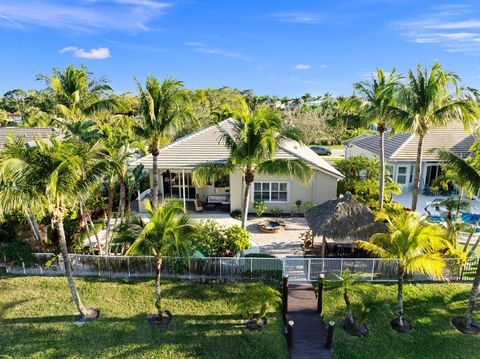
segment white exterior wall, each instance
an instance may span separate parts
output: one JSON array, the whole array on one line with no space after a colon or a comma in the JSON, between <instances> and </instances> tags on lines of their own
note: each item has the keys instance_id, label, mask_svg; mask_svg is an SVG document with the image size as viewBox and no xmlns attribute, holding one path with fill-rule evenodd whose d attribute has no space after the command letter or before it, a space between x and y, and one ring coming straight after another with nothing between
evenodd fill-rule
<instances>
[{"instance_id":1,"label":"white exterior wall","mask_svg":"<svg viewBox=\"0 0 480 359\"><path fill-rule=\"evenodd\" d=\"M365 155L367 158L376 158L377 156L371 152L359 147L354 144L351 145L345 148L345 158L346 158L353 156Z\"/></svg>"},{"instance_id":2,"label":"white exterior wall","mask_svg":"<svg viewBox=\"0 0 480 359\"><path fill-rule=\"evenodd\" d=\"M294 179L283 176L276 177L272 176L256 175L254 181L278 181L287 182L287 202L264 202L267 207L267 213L272 208L279 208L285 213L290 213L297 200L301 201L303 205L306 202L314 202L318 204L322 203L328 200L336 198L337 184L337 178L318 171L314 171L311 183L304 184ZM242 208L243 194L243 182L241 173L238 172L230 176L231 206L232 211ZM253 183L249 202L249 213L255 212L253 194Z\"/></svg>"}]
</instances>

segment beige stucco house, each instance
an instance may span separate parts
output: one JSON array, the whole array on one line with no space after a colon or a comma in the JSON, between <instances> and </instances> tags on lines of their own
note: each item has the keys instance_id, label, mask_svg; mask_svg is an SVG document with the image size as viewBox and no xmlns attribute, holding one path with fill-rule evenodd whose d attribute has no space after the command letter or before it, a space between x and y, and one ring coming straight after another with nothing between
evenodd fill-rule
<instances>
[{"instance_id":1,"label":"beige stucco house","mask_svg":"<svg viewBox=\"0 0 480 359\"><path fill-rule=\"evenodd\" d=\"M441 173L441 168L439 160L432 151L437 148L448 149L460 156L464 158L469 155L469 150L476 139L475 135L470 131L466 131L462 123L452 123L445 127L434 128L425 136L424 140L421 167L420 188L427 190L430 188L435 180ZM408 190L413 187L413 180L419 139L417 135L409 133L399 133L393 134L387 133L385 140L385 154L386 166L395 181L402 186L404 190ZM345 148L345 157L364 155L370 158L379 158L379 134L364 134L344 142Z\"/></svg>"},{"instance_id":2,"label":"beige stucco house","mask_svg":"<svg viewBox=\"0 0 480 359\"><path fill-rule=\"evenodd\" d=\"M191 172L195 167L205 162L225 162L229 156L229 151L222 142L220 128L227 131L233 128L233 120L224 120L216 126L212 126L183 137L161 149L158 158L160 193L160 198L179 198L187 209L197 196L203 203L215 205L229 211L241 209L243 197L244 180L241 171L232 174L227 178L220 178L206 187L199 188L192 185ZM285 141L277 149L276 158L289 159L302 159L309 163L314 173L310 183L303 184L293 178L256 175L250 198L249 211L254 211L253 204L256 199L263 199L268 208L277 208L288 214L296 203L314 202L318 204L336 198L337 181L343 177L332 165L317 155L305 145L292 141ZM149 172L152 179L152 155L148 155L138 160Z\"/></svg>"}]
</instances>

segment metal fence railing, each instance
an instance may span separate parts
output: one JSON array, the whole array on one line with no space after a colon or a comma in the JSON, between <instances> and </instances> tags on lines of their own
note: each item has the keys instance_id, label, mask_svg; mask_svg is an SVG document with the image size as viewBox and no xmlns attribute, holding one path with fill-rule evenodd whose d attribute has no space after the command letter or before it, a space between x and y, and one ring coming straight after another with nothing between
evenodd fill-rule
<instances>
[{"instance_id":1,"label":"metal fence railing","mask_svg":"<svg viewBox=\"0 0 480 359\"><path fill-rule=\"evenodd\" d=\"M312 282L317 281L320 274L324 274L328 277L335 273L340 275L347 269L353 273L362 273L361 280L368 281L396 281L397 261L368 258L259 258L215 257L199 258L163 257L161 271L163 277L176 278L202 278L236 280L247 279L280 280L284 275L288 275L291 282ZM103 256L70 254L74 274L78 276L96 276L117 278L136 277L155 277L155 258L150 256ZM5 262L6 272L13 274L44 275L64 275L64 268L62 257L50 253L36 253L30 262L12 263ZM447 266L444 274L446 279L454 281L472 281L475 275L479 259L470 259L462 265L455 259L445 259ZM424 275L416 273L407 276L407 280L416 281L437 281L438 279Z\"/></svg>"}]
</instances>

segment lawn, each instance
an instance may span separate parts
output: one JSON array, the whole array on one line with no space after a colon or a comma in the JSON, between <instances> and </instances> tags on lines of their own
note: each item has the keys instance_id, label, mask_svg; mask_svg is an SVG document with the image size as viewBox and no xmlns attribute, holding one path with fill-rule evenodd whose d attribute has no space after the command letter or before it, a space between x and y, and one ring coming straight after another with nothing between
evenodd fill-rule
<instances>
[{"instance_id":1,"label":"lawn","mask_svg":"<svg viewBox=\"0 0 480 359\"><path fill-rule=\"evenodd\" d=\"M147 314L154 311L153 299L154 283L150 280L76 279L84 305L100 308L101 318L79 329L73 325L73 315L76 311L72 303L65 278L59 277L22 277L0 276L0 357L57 358L94 358L117 357L158 358L287 358L287 353L283 322L280 312L269 314L270 323L265 330L254 332L246 332L232 305L232 300L238 292L250 285L265 285L260 283L216 284L203 284L184 281L163 281L164 308L171 310L174 316L169 328L161 330L152 330L147 323Z\"/></svg>"},{"instance_id":2,"label":"lawn","mask_svg":"<svg viewBox=\"0 0 480 359\"><path fill-rule=\"evenodd\" d=\"M466 284L406 284L404 290L404 303L405 317L413 323L413 330L407 334L401 334L394 331L390 328L389 321L394 318L397 291L395 284L359 284L353 297L353 302L358 306L363 298L375 303L374 308L388 307L392 308L392 313L381 309L373 310L367 320L370 328L370 335L365 338L358 338L347 335L339 326L335 329L334 348L334 358L362 359L367 358L397 359L432 358L438 359L465 358L478 358L480 354L480 338L464 335L454 329L450 323L451 317L464 315L471 286ZM343 299L339 290L335 290L326 292L324 313L326 321L333 320L339 324L341 319L344 315L344 306Z\"/></svg>"}]
</instances>

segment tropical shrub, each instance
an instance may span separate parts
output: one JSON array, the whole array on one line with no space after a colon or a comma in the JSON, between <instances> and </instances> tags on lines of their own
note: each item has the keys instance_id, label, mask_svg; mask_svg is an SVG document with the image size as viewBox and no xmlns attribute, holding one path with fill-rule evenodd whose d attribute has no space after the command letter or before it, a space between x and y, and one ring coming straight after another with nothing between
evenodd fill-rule
<instances>
[{"instance_id":1,"label":"tropical shrub","mask_svg":"<svg viewBox=\"0 0 480 359\"><path fill-rule=\"evenodd\" d=\"M281 209L276 207L272 207L270 211L273 216L279 216L284 212Z\"/></svg>"},{"instance_id":2,"label":"tropical shrub","mask_svg":"<svg viewBox=\"0 0 480 359\"><path fill-rule=\"evenodd\" d=\"M313 202L305 202L302 207L303 207L304 214L308 209L309 209L317 205L317 203Z\"/></svg>"},{"instance_id":3,"label":"tropical shrub","mask_svg":"<svg viewBox=\"0 0 480 359\"><path fill-rule=\"evenodd\" d=\"M244 229L236 225L234 225L224 230L225 244L225 249L236 252L242 251L250 247L250 233Z\"/></svg>"},{"instance_id":4,"label":"tropical shrub","mask_svg":"<svg viewBox=\"0 0 480 359\"><path fill-rule=\"evenodd\" d=\"M262 216L265 212L267 208L264 201L262 200L255 200L254 204L254 208L258 217Z\"/></svg>"},{"instance_id":5,"label":"tropical shrub","mask_svg":"<svg viewBox=\"0 0 480 359\"><path fill-rule=\"evenodd\" d=\"M0 249L0 255L5 257L6 261L11 262L15 264L20 264L23 262L27 266L31 265L34 259L33 252L30 246L24 241L18 240L14 240L9 243L4 247Z\"/></svg>"},{"instance_id":6,"label":"tropical shrub","mask_svg":"<svg viewBox=\"0 0 480 359\"><path fill-rule=\"evenodd\" d=\"M224 228L215 221L210 219L203 220L197 225L196 242L195 240L197 249L207 252L211 256L216 256L220 250L224 249L223 246L223 233Z\"/></svg>"},{"instance_id":7,"label":"tropical shrub","mask_svg":"<svg viewBox=\"0 0 480 359\"><path fill-rule=\"evenodd\" d=\"M275 307L281 303L281 295L278 291L268 286L262 285L252 285L245 291L236 297L236 306L239 313L247 318L259 320L265 317L268 310L277 308Z\"/></svg>"},{"instance_id":8,"label":"tropical shrub","mask_svg":"<svg viewBox=\"0 0 480 359\"><path fill-rule=\"evenodd\" d=\"M241 210L237 209L233 210L230 214L232 218L239 220L241 220L241 216L242 216Z\"/></svg>"}]
</instances>

